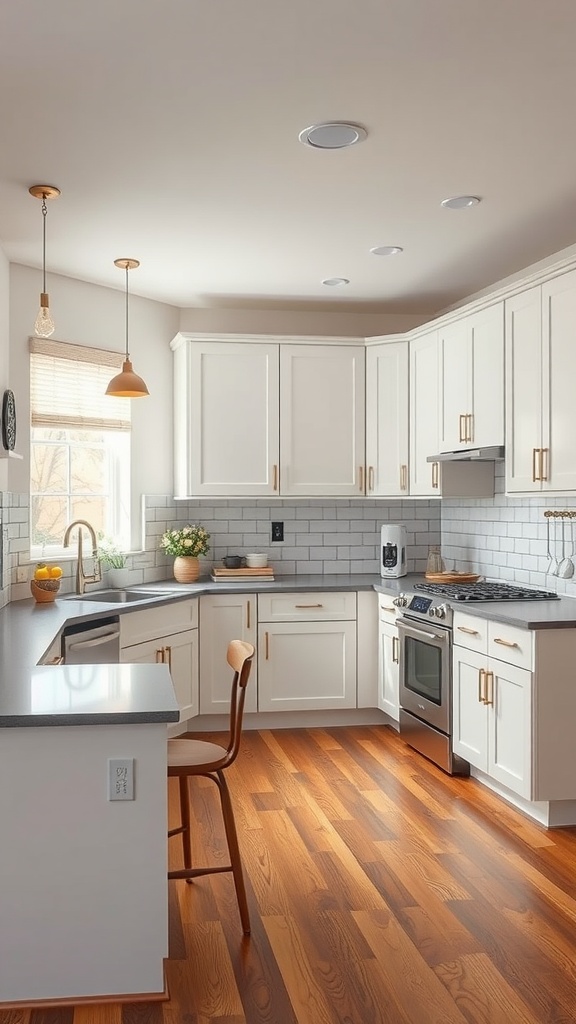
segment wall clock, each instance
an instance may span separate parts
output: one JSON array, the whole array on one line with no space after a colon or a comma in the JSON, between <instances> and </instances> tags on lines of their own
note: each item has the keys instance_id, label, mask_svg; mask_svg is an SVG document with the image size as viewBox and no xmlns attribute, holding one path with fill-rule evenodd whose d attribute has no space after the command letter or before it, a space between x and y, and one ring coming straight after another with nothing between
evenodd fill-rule
<instances>
[{"instance_id":1,"label":"wall clock","mask_svg":"<svg viewBox=\"0 0 576 1024\"><path fill-rule=\"evenodd\" d=\"M10 450L14 450L16 441L16 411L14 393L8 389L4 393L2 407L2 442L5 449Z\"/></svg>"}]
</instances>

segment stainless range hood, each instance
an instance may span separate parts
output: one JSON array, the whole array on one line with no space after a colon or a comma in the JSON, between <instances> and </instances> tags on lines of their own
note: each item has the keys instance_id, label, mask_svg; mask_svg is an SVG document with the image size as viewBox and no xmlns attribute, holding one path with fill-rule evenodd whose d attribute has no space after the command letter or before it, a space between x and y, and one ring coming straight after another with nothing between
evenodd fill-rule
<instances>
[{"instance_id":1,"label":"stainless range hood","mask_svg":"<svg viewBox=\"0 0 576 1024\"><path fill-rule=\"evenodd\" d=\"M492 446L483 448L460 450L461 451L446 452L433 456L427 456L427 462L431 463L435 462L458 461L482 461L487 462L500 460L504 459L504 446Z\"/></svg>"}]
</instances>

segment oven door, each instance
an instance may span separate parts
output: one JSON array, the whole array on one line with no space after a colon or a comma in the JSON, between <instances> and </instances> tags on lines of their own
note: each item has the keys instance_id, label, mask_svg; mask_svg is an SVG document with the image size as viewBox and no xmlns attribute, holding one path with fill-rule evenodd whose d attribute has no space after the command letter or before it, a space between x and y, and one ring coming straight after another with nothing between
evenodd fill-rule
<instances>
[{"instance_id":1,"label":"oven door","mask_svg":"<svg viewBox=\"0 0 576 1024\"><path fill-rule=\"evenodd\" d=\"M423 623L402 617L397 620L400 643L399 669L400 675L400 707L448 735L451 731L451 631L433 623Z\"/></svg>"}]
</instances>

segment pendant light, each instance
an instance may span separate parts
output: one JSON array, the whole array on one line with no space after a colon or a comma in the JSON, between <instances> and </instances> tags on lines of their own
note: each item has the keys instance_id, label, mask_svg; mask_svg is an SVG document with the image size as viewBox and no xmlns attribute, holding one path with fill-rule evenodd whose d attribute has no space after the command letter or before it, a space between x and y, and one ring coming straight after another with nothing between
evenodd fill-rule
<instances>
[{"instance_id":1,"label":"pendant light","mask_svg":"<svg viewBox=\"0 0 576 1024\"><path fill-rule=\"evenodd\" d=\"M134 372L129 356L128 333L128 311L129 305L128 300L129 296L128 289L128 271L140 266L139 260L124 258L113 261L115 266L125 270L125 293L126 297L125 312L125 359L122 366L122 371L110 381L105 393L110 396L131 398L144 397L150 393L143 379Z\"/></svg>"},{"instance_id":2,"label":"pendant light","mask_svg":"<svg viewBox=\"0 0 576 1024\"><path fill-rule=\"evenodd\" d=\"M29 188L29 193L35 198L42 200L43 229L42 268L43 276L42 291L40 297L40 308L34 326L34 331L36 336L45 338L49 337L54 333L55 325L50 313L49 304L49 296L46 290L46 221L47 211L46 200L57 198L61 193L57 187L48 185L34 185Z\"/></svg>"}]
</instances>

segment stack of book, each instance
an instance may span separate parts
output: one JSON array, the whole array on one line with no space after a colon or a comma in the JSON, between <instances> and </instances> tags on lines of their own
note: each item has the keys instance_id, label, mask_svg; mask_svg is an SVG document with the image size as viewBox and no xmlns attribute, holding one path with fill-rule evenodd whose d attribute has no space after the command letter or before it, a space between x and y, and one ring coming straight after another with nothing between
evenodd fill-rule
<instances>
[{"instance_id":1,"label":"stack of book","mask_svg":"<svg viewBox=\"0 0 576 1024\"><path fill-rule=\"evenodd\" d=\"M269 582L274 581L274 572L272 566L268 566L263 568L245 568L230 569L222 567L213 567L211 577L213 581L236 582Z\"/></svg>"}]
</instances>

